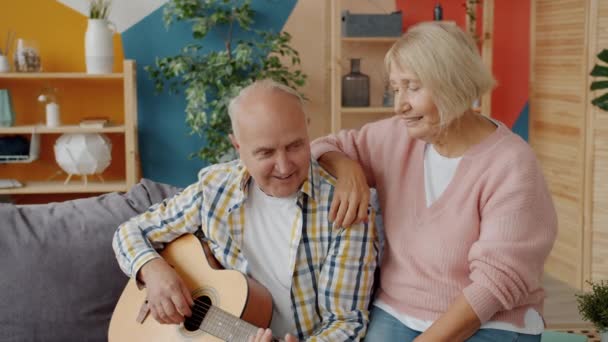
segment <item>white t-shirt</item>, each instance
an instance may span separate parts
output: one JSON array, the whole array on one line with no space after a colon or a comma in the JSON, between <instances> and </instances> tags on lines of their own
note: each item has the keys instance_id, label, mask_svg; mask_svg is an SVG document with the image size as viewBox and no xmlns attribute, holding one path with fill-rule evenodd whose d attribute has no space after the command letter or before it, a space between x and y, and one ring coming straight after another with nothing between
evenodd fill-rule
<instances>
[{"instance_id":1,"label":"white t-shirt","mask_svg":"<svg viewBox=\"0 0 608 342\"><path fill-rule=\"evenodd\" d=\"M452 158L448 158L441 155L436 151L433 145L427 144L425 150L424 165L424 169L426 200L427 207L430 207L442 194L448 186L454 175L462 157ZM509 323L496 321L489 321L483 324L479 329L497 329L535 335L541 334L544 330L544 323L542 318L538 312L533 309L529 309L526 313L524 319L524 327L520 328ZM433 323L433 321L420 320L411 316L399 313L381 300L377 299L373 304L390 314L411 329L422 332L428 329Z\"/></svg>"},{"instance_id":2,"label":"white t-shirt","mask_svg":"<svg viewBox=\"0 0 608 342\"><path fill-rule=\"evenodd\" d=\"M274 336L283 336L287 333L294 333L296 328L291 299L292 271L289 264L289 249L294 219L298 211L296 194L285 198L272 197L265 194L252 180L249 189L248 199L245 203L245 221L242 251L248 263L248 271L253 278L259 282L272 294L273 302L273 315L270 327Z\"/></svg>"}]
</instances>

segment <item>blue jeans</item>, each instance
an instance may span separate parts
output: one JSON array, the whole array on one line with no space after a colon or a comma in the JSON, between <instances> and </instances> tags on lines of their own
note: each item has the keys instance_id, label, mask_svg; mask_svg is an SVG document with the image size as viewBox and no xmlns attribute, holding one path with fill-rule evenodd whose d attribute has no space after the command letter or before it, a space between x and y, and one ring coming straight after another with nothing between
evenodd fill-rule
<instances>
[{"instance_id":1,"label":"blue jeans","mask_svg":"<svg viewBox=\"0 0 608 342\"><path fill-rule=\"evenodd\" d=\"M416 331L407 327L394 317L383 310L374 306L371 312L371 320L364 342L390 342L394 341L405 342L413 341L421 332ZM467 342L540 342L542 335L532 335L519 333L511 331L494 329L479 329L476 333L467 340Z\"/></svg>"}]
</instances>

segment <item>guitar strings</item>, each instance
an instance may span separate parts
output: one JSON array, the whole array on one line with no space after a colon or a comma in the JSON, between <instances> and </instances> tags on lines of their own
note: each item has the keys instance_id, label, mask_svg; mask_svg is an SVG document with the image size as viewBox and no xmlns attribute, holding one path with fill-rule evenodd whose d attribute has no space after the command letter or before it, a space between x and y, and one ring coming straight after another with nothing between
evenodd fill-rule
<instances>
[{"instance_id":1,"label":"guitar strings","mask_svg":"<svg viewBox=\"0 0 608 342\"><path fill-rule=\"evenodd\" d=\"M213 304L208 304L197 298L193 301L200 306L194 306L191 308L192 316L187 318L191 318L193 317L201 320L201 325L199 325L199 330L203 330L202 326L202 322L208 313ZM237 319L242 321L254 328L259 330L259 328L255 326L248 322L244 321L238 317L235 316L227 312L216 306L214 306L220 313L226 315L231 318ZM273 336L272 341L282 341ZM205 312L198 308L202 308L208 310Z\"/></svg>"}]
</instances>

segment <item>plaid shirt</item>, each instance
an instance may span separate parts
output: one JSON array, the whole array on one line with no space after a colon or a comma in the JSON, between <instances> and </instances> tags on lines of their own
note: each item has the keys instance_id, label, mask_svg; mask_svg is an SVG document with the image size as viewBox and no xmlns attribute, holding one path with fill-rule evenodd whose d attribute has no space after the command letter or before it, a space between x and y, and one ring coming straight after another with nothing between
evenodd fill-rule
<instances>
[{"instance_id":1,"label":"plaid shirt","mask_svg":"<svg viewBox=\"0 0 608 342\"><path fill-rule=\"evenodd\" d=\"M298 191L297 202L299 210L293 222L290 245L290 266L293 271L291 297L298 338L313 341L358 341L364 336L369 318L368 308L371 298L378 253L378 240L374 226L375 212L370 210L369 224L354 225L348 229L333 228L328 216L334 188L334 179L315 162L311 161L309 176ZM192 233L201 228L214 255L225 268L237 270L245 274L249 274L246 260L241 251L245 215L244 210L250 176L240 161L206 167L199 174L199 181L185 189L174 197L152 207L145 213L133 218L120 226L115 234L113 245L120 266L127 275L133 277L145 263L159 256L155 250L185 233Z\"/></svg>"}]
</instances>

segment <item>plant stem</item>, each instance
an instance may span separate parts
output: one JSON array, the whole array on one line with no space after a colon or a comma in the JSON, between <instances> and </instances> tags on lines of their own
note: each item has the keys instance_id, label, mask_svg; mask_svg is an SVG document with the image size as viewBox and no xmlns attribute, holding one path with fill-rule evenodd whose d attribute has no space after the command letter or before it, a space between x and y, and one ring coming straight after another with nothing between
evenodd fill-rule
<instances>
[{"instance_id":1,"label":"plant stem","mask_svg":"<svg viewBox=\"0 0 608 342\"><path fill-rule=\"evenodd\" d=\"M231 47L232 34L233 30L234 14L235 9L233 7L232 11L232 15L230 16L230 20L228 33L228 37L226 41L226 48L229 60L232 60Z\"/></svg>"}]
</instances>

